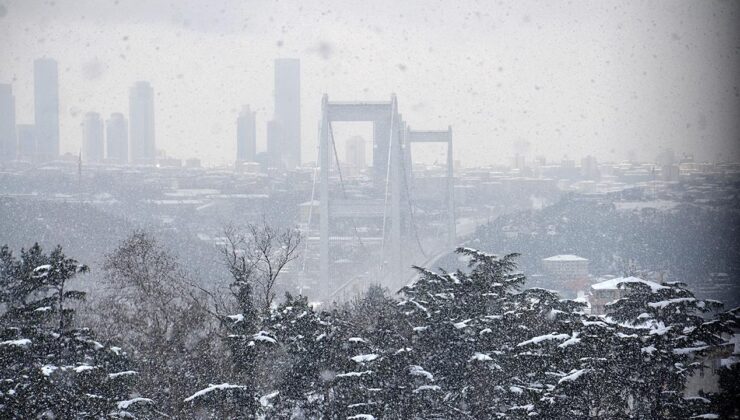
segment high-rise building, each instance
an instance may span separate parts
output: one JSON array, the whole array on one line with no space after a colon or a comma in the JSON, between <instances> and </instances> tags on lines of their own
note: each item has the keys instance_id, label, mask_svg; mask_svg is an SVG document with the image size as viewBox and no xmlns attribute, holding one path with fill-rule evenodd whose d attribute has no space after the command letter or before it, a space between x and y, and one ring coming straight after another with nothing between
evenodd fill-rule
<instances>
[{"instance_id":1,"label":"high-rise building","mask_svg":"<svg viewBox=\"0 0 740 420\"><path fill-rule=\"evenodd\" d=\"M37 160L37 144L35 132L35 126L30 124L21 124L17 125L18 147L18 158L25 160Z\"/></svg>"},{"instance_id":2,"label":"high-rise building","mask_svg":"<svg viewBox=\"0 0 740 420\"><path fill-rule=\"evenodd\" d=\"M587 157L582 158L581 163L581 170L583 177L588 178L586 179L596 180L600 178L600 173L598 163L596 158L590 155L585 156Z\"/></svg>"},{"instance_id":3,"label":"high-rise building","mask_svg":"<svg viewBox=\"0 0 740 420\"><path fill-rule=\"evenodd\" d=\"M99 114L95 112L89 112L85 114L83 125L83 157L86 162L102 162L104 155L104 141L103 122Z\"/></svg>"},{"instance_id":4,"label":"high-rise building","mask_svg":"<svg viewBox=\"0 0 740 420\"><path fill-rule=\"evenodd\" d=\"M47 58L42 58L34 61L34 100L35 134L38 157L43 160L56 159L59 155L60 146L59 131L59 94L57 61Z\"/></svg>"},{"instance_id":5,"label":"high-rise building","mask_svg":"<svg viewBox=\"0 0 740 420\"><path fill-rule=\"evenodd\" d=\"M272 168L285 168L285 163L282 158L283 156L283 147L284 143L281 130L279 124L276 120L268 121L266 129L267 145L266 166Z\"/></svg>"},{"instance_id":6,"label":"high-rise building","mask_svg":"<svg viewBox=\"0 0 740 420\"><path fill-rule=\"evenodd\" d=\"M366 168L366 162L365 141L363 137L359 136L354 136L347 139L345 143L345 162L349 167L351 174L358 174Z\"/></svg>"},{"instance_id":7,"label":"high-rise building","mask_svg":"<svg viewBox=\"0 0 740 420\"><path fill-rule=\"evenodd\" d=\"M14 160L17 156L17 141L16 124L15 101L12 91L11 85L7 84L0 84L0 160Z\"/></svg>"},{"instance_id":8,"label":"high-rise building","mask_svg":"<svg viewBox=\"0 0 740 420\"><path fill-rule=\"evenodd\" d=\"M255 112L251 111L248 105L244 106L237 119L237 160L242 162L247 161L252 162L255 160L256 152L256 125Z\"/></svg>"},{"instance_id":9,"label":"high-rise building","mask_svg":"<svg viewBox=\"0 0 740 420\"><path fill-rule=\"evenodd\" d=\"M293 169L301 164L301 133L300 78L300 59L275 59L275 109L274 120L279 133L271 139L275 142L279 142L280 146L276 148L280 154L279 159L288 170Z\"/></svg>"},{"instance_id":10,"label":"high-rise building","mask_svg":"<svg viewBox=\"0 0 740 420\"><path fill-rule=\"evenodd\" d=\"M520 175L525 173L527 170L526 159L524 155L517 153L516 153L514 157L514 168L518 170Z\"/></svg>"},{"instance_id":11,"label":"high-rise building","mask_svg":"<svg viewBox=\"0 0 740 420\"><path fill-rule=\"evenodd\" d=\"M106 122L106 158L117 163L128 163L128 122L122 113L113 113Z\"/></svg>"},{"instance_id":12,"label":"high-rise building","mask_svg":"<svg viewBox=\"0 0 740 420\"><path fill-rule=\"evenodd\" d=\"M155 163L156 157L155 132L154 107L154 97L153 90L149 82L139 81L130 89L129 110L130 157L133 163L146 163L151 164Z\"/></svg>"}]
</instances>

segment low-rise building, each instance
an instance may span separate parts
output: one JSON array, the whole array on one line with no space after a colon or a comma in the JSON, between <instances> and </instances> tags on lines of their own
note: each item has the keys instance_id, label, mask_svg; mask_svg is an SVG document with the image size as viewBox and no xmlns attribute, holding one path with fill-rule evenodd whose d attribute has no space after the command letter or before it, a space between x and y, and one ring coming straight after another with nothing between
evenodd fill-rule
<instances>
[{"instance_id":1,"label":"low-rise building","mask_svg":"<svg viewBox=\"0 0 740 420\"><path fill-rule=\"evenodd\" d=\"M568 255L558 255L546 258L542 260L543 266L546 271L554 282L554 286L558 288L566 294L575 296L577 292L586 289L589 279L589 260L580 256L566 254Z\"/></svg>"}]
</instances>

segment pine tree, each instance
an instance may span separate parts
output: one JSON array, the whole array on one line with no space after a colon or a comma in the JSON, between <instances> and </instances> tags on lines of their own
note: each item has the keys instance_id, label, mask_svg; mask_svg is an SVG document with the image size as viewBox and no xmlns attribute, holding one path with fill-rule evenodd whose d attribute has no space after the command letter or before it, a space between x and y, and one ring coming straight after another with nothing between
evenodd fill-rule
<instances>
[{"instance_id":1,"label":"pine tree","mask_svg":"<svg viewBox=\"0 0 740 420\"><path fill-rule=\"evenodd\" d=\"M326 378L323 372L330 367L327 356L329 323L323 320L321 315L310 306L305 296L294 296L286 292L285 299L271 315L270 324L282 348L285 365L277 386L278 393L275 403L274 415L283 418L299 413L306 418L319 418L323 410L324 396L323 388Z\"/></svg>"},{"instance_id":2,"label":"pine tree","mask_svg":"<svg viewBox=\"0 0 740 420\"><path fill-rule=\"evenodd\" d=\"M511 297L524 282L524 276L514 271L516 254L512 254L501 257L466 248L461 248L456 251L469 259L470 272L438 273L417 267L419 278L412 284L403 288L404 299L400 303L413 327L413 346L418 364L434 378L435 384L418 389L436 401L419 414L423 416L443 416L461 418L483 418L495 415L498 401L494 394L502 388L503 381L500 362L496 360L503 352L494 337L501 338L501 330L490 328L504 315L504 308L509 308Z\"/></svg>"},{"instance_id":3,"label":"pine tree","mask_svg":"<svg viewBox=\"0 0 740 420\"><path fill-rule=\"evenodd\" d=\"M684 418L688 413L701 414L706 408L697 408L695 403L682 398L686 379L699 365L696 358L724 341L720 335L724 330L721 323L705 320L702 315L722 308L720 302L698 299L682 283L664 283L660 285L636 281L621 284L627 291L626 296L607 305L608 313L624 331L622 336L631 342L631 346L617 356L629 360L632 368L640 373L634 377L629 377L625 385L631 392L636 404L635 410L639 415L668 418Z\"/></svg>"},{"instance_id":4,"label":"pine tree","mask_svg":"<svg viewBox=\"0 0 740 420\"><path fill-rule=\"evenodd\" d=\"M235 297L239 313L222 317L221 321L226 333L225 341L229 352L229 363L232 368L230 375L230 382L219 385L212 385L188 397L185 401L203 409L204 402L214 417L236 417L253 418L259 414L261 409L259 387L259 381L257 375L259 362L265 359L265 355L278 341L269 333L260 328L261 322L252 293L252 284L247 281L242 281L237 278L231 286Z\"/></svg>"},{"instance_id":5,"label":"pine tree","mask_svg":"<svg viewBox=\"0 0 740 420\"><path fill-rule=\"evenodd\" d=\"M735 353L723 360L719 370L719 392L710 396L713 412L719 414L720 418L727 419L735 419L740 418L740 382L740 355ZM729 334L737 335L740 330L740 307L736 307L720 314L716 321L724 327Z\"/></svg>"},{"instance_id":6,"label":"pine tree","mask_svg":"<svg viewBox=\"0 0 740 420\"><path fill-rule=\"evenodd\" d=\"M66 418L98 418L108 416L132 416L137 411L149 413L151 400L131 395L131 386L136 374L130 362L120 348L104 345L96 341L91 329L75 327L73 303L84 298L85 293L67 288L69 281L89 269L73 259L67 258L59 246L48 255L36 244L28 250L21 250L20 260L15 258L7 246L0 247L0 300L6 309L0 317L2 328L0 332L0 418L34 418L41 417Z\"/></svg>"}]
</instances>

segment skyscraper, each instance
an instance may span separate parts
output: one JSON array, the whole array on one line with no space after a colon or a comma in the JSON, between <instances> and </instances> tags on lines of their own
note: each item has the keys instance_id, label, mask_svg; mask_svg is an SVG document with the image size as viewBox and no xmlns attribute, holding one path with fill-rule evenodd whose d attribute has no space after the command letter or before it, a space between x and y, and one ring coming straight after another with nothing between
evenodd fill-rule
<instances>
[{"instance_id":1,"label":"skyscraper","mask_svg":"<svg viewBox=\"0 0 740 420\"><path fill-rule=\"evenodd\" d=\"M255 161L256 151L256 133L255 112L251 111L248 105L244 106L237 119L237 161L247 161L251 162Z\"/></svg>"},{"instance_id":2,"label":"skyscraper","mask_svg":"<svg viewBox=\"0 0 740 420\"><path fill-rule=\"evenodd\" d=\"M117 163L128 163L128 122L122 113L113 113L106 122L106 158Z\"/></svg>"},{"instance_id":3,"label":"skyscraper","mask_svg":"<svg viewBox=\"0 0 740 420\"><path fill-rule=\"evenodd\" d=\"M132 163L154 163L156 158L155 133L154 108L154 97L153 90L149 82L139 81L130 89L129 114L130 155Z\"/></svg>"},{"instance_id":4,"label":"skyscraper","mask_svg":"<svg viewBox=\"0 0 740 420\"><path fill-rule=\"evenodd\" d=\"M18 148L18 158L25 160L37 160L37 145L35 133L35 126L30 124L17 124Z\"/></svg>"},{"instance_id":5,"label":"skyscraper","mask_svg":"<svg viewBox=\"0 0 740 420\"><path fill-rule=\"evenodd\" d=\"M34 86L35 134L38 157L43 160L56 159L59 155L59 93L57 61L47 58L42 58L34 61Z\"/></svg>"},{"instance_id":6,"label":"skyscraper","mask_svg":"<svg viewBox=\"0 0 740 420\"><path fill-rule=\"evenodd\" d=\"M349 172L352 174L357 175L366 168L366 162L365 141L363 137L359 136L352 136L345 141L345 162L349 167Z\"/></svg>"},{"instance_id":7,"label":"skyscraper","mask_svg":"<svg viewBox=\"0 0 740 420\"><path fill-rule=\"evenodd\" d=\"M83 125L83 157L86 162L102 162L104 154L103 123L99 113L89 112L85 114Z\"/></svg>"},{"instance_id":8,"label":"skyscraper","mask_svg":"<svg viewBox=\"0 0 740 420\"><path fill-rule=\"evenodd\" d=\"M0 160L14 160L17 156L17 139L16 126L15 99L13 95L11 85L7 84L0 84Z\"/></svg>"},{"instance_id":9,"label":"skyscraper","mask_svg":"<svg viewBox=\"0 0 740 420\"><path fill-rule=\"evenodd\" d=\"M301 164L301 143L300 70L300 59L275 59L275 109L274 120L279 133L272 139L267 138L280 145L277 149L280 154L279 159L288 170L293 169Z\"/></svg>"},{"instance_id":10,"label":"skyscraper","mask_svg":"<svg viewBox=\"0 0 740 420\"><path fill-rule=\"evenodd\" d=\"M267 123L266 131L267 143L267 152L266 161L267 167L274 168L285 168L285 163L282 158L283 156L283 149L284 143L281 130L278 121L272 120Z\"/></svg>"}]
</instances>

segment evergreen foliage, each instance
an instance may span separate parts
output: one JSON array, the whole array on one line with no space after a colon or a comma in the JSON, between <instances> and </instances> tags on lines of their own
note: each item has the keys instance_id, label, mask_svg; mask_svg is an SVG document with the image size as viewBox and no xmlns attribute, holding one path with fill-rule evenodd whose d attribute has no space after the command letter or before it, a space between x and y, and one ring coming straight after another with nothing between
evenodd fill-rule
<instances>
[{"instance_id":1,"label":"evergreen foliage","mask_svg":"<svg viewBox=\"0 0 740 420\"><path fill-rule=\"evenodd\" d=\"M27 250L21 250L20 258L16 258L6 246L0 248L0 302L4 308L0 321L0 418L83 418L130 417L137 411L149 412L151 400L131 394L131 386L137 375L125 353L118 347L100 344L91 330L75 326L73 303L84 299L86 293L70 289L68 283L79 274L88 271L87 267L64 255L59 246L48 255L36 244Z\"/></svg>"},{"instance_id":2,"label":"evergreen foliage","mask_svg":"<svg viewBox=\"0 0 740 420\"><path fill-rule=\"evenodd\" d=\"M562 298L554 291L525 287L525 276L516 269L516 254L497 256L465 247L456 252L469 263L466 270L436 272L417 266L418 278L400 290L400 301L376 287L349 303L320 310L305 297L286 294L279 304L267 305L271 295L263 290L255 297L256 272L238 252L226 253L232 272L230 313L213 313L221 328L205 331L203 340L220 344L195 348L189 358L171 357L178 368L154 369L150 362L152 351L133 349L133 361L122 349L98 343L89 329L77 327L72 303L85 295L69 289L69 281L87 269L57 250L46 256L36 245L16 259L7 248L0 249L0 301L3 306L0 342L0 418L93 418L130 416L157 417L152 401L137 395L149 383L136 380L140 376L178 384L186 391L179 404L165 407L166 415L195 418L376 419L480 419L537 417L550 419L705 418L737 416L737 357L731 355L728 338L738 331L738 309L722 312L720 302L699 299L682 283L621 282L622 297L606 305L608 315L592 316L586 303ZM687 381L711 360L722 360L718 394L686 396ZM179 377L205 366L220 366L188 382ZM177 327L201 329L203 325L194 321ZM141 346L154 339L144 338L134 342ZM151 248L148 257L161 255Z\"/></svg>"}]
</instances>

